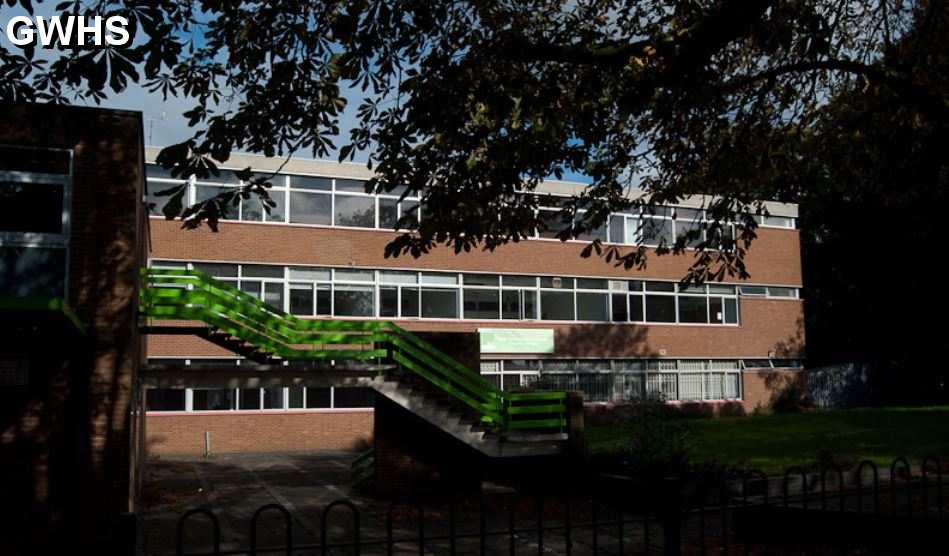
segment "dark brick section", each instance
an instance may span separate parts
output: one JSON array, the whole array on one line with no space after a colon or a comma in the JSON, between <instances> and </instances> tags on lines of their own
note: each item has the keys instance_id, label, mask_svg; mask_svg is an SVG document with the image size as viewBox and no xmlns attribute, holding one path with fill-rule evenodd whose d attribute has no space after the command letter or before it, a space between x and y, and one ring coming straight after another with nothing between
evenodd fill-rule
<instances>
[{"instance_id":1,"label":"dark brick section","mask_svg":"<svg viewBox=\"0 0 949 556\"><path fill-rule=\"evenodd\" d=\"M27 519L38 535L29 538L29 530L12 527L33 553L44 553L59 541L69 542L70 552L84 552L83 547L114 537L109 521L120 513L132 509L138 482L136 448L141 439L142 414L137 410L134 386L145 348L137 326L138 270L145 260L147 219L142 208L143 174L142 122L140 113L47 105L0 105L0 144L31 147L67 149L73 153L73 171L68 302L88 330L79 347L66 346L62 337L54 334L21 338L24 345L34 342L56 359L33 356L29 389L5 393L4 405L15 402L17 410L3 412L1 448L5 465L15 465L18 458L31 458L33 489L16 498L4 497L4 509L15 512L11 519Z\"/></svg>"}]
</instances>

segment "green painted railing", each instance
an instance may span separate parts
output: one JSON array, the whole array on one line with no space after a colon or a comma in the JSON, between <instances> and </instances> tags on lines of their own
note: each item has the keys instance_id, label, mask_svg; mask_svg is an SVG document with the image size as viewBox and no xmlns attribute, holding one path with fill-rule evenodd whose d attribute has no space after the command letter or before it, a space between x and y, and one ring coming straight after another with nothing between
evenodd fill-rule
<instances>
[{"instance_id":1,"label":"green painted railing","mask_svg":"<svg viewBox=\"0 0 949 556\"><path fill-rule=\"evenodd\" d=\"M500 432L521 429L565 431L567 424L567 396L565 392L533 392L517 393L503 392L472 370L418 336L390 322L345 320L302 319L279 310L248 294L196 270L164 269L142 269L141 313L150 319L199 321L241 340L270 357L288 360L319 360L354 361L389 360L429 382L476 412L483 423Z\"/></svg>"}]
</instances>

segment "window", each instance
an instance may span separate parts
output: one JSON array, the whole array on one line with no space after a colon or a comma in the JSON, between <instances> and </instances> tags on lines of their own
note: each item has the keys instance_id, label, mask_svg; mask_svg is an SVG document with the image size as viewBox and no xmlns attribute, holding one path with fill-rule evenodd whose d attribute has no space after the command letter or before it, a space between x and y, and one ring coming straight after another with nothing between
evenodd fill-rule
<instances>
[{"instance_id":1,"label":"window","mask_svg":"<svg viewBox=\"0 0 949 556\"><path fill-rule=\"evenodd\" d=\"M767 295L767 288L763 286L741 286L739 289L741 295L748 296L763 296Z\"/></svg>"},{"instance_id":2,"label":"window","mask_svg":"<svg viewBox=\"0 0 949 556\"><path fill-rule=\"evenodd\" d=\"M346 226L370 228L375 228L375 201L373 197L365 196L359 196L341 195L337 194L335 197L335 225L340 226Z\"/></svg>"},{"instance_id":3,"label":"window","mask_svg":"<svg viewBox=\"0 0 949 556\"><path fill-rule=\"evenodd\" d=\"M458 318L458 313L457 290L426 288L422 288L421 293L421 316L425 318Z\"/></svg>"},{"instance_id":4,"label":"window","mask_svg":"<svg viewBox=\"0 0 949 556\"><path fill-rule=\"evenodd\" d=\"M300 386L292 386L287 388L287 405L288 409L300 409L304 407L304 393L307 388Z\"/></svg>"},{"instance_id":5,"label":"window","mask_svg":"<svg viewBox=\"0 0 949 556\"><path fill-rule=\"evenodd\" d=\"M797 298L797 291L795 288L770 286L767 288L768 292L768 296L770 297Z\"/></svg>"},{"instance_id":6,"label":"window","mask_svg":"<svg viewBox=\"0 0 949 556\"><path fill-rule=\"evenodd\" d=\"M213 411L220 410L231 410L235 409L235 390L231 389L195 389L193 392L193 409Z\"/></svg>"},{"instance_id":7,"label":"window","mask_svg":"<svg viewBox=\"0 0 949 556\"><path fill-rule=\"evenodd\" d=\"M418 288L410 288L402 287L400 296L401 306L401 317L418 317L420 313L420 297Z\"/></svg>"},{"instance_id":8,"label":"window","mask_svg":"<svg viewBox=\"0 0 949 556\"><path fill-rule=\"evenodd\" d=\"M386 229L396 229L399 218L398 202L397 199L383 198L379 198L379 227Z\"/></svg>"},{"instance_id":9,"label":"window","mask_svg":"<svg viewBox=\"0 0 949 556\"><path fill-rule=\"evenodd\" d=\"M305 316L310 316L314 314L314 294L313 285L309 284L303 284L291 283L289 286L289 312L294 315Z\"/></svg>"},{"instance_id":10,"label":"window","mask_svg":"<svg viewBox=\"0 0 949 556\"><path fill-rule=\"evenodd\" d=\"M330 195L298 192L291 191L290 196L290 201L289 222L294 223L328 225L332 224L332 199Z\"/></svg>"},{"instance_id":11,"label":"window","mask_svg":"<svg viewBox=\"0 0 949 556\"><path fill-rule=\"evenodd\" d=\"M314 387L306 387L306 408L312 409L327 408L332 407L332 392L330 387L324 387L320 388Z\"/></svg>"},{"instance_id":12,"label":"window","mask_svg":"<svg viewBox=\"0 0 949 556\"><path fill-rule=\"evenodd\" d=\"M668 323L672 323L676 322L676 316L675 297L662 295L645 295L645 301L646 309L645 314L647 322Z\"/></svg>"},{"instance_id":13,"label":"window","mask_svg":"<svg viewBox=\"0 0 949 556\"><path fill-rule=\"evenodd\" d=\"M348 316L361 317L374 316L374 294L372 286L361 286L337 285L334 290L334 314L337 316Z\"/></svg>"},{"instance_id":14,"label":"window","mask_svg":"<svg viewBox=\"0 0 949 556\"><path fill-rule=\"evenodd\" d=\"M577 319L583 321L609 321L609 307L608 309L609 298L608 294L604 293L577 292Z\"/></svg>"},{"instance_id":15,"label":"window","mask_svg":"<svg viewBox=\"0 0 949 556\"><path fill-rule=\"evenodd\" d=\"M284 409L284 388L282 387L263 388L263 409Z\"/></svg>"},{"instance_id":16,"label":"window","mask_svg":"<svg viewBox=\"0 0 949 556\"><path fill-rule=\"evenodd\" d=\"M186 411L186 389L154 389L150 388L145 391L145 401L146 411Z\"/></svg>"},{"instance_id":17,"label":"window","mask_svg":"<svg viewBox=\"0 0 949 556\"><path fill-rule=\"evenodd\" d=\"M681 296L678 299L679 323L706 323L709 321L708 316L707 297Z\"/></svg>"},{"instance_id":18,"label":"window","mask_svg":"<svg viewBox=\"0 0 949 556\"><path fill-rule=\"evenodd\" d=\"M337 408L366 408L374 406L374 389L363 387L334 387L334 401L333 406Z\"/></svg>"},{"instance_id":19,"label":"window","mask_svg":"<svg viewBox=\"0 0 949 556\"><path fill-rule=\"evenodd\" d=\"M399 316L398 307L399 298L398 287L380 287L380 300L379 317L395 317Z\"/></svg>"},{"instance_id":20,"label":"window","mask_svg":"<svg viewBox=\"0 0 949 556\"><path fill-rule=\"evenodd\" d=\"M258 388L252 388L248 389L239 389L239 409L244 410L257 410L261 409L261 390Z\"/></svg>"},{"instance_id":21,"label":"window","mask_svg":"<svg viewBox=\"0 0 949 556\"><path fill-rule=\"evenodd\" d=\"M575 320L573 292L541 291L541 320Z\"/></svg>"},{"instance_id":22,"label":"window","mask_svg":"<svg viewBox=\"0 0 949 556\"><path fill-rule=\"evenodd\" d=\"M70 211L72 156L70 150L44 149L0 146L0 295L26 296L33 295L65 297L68 265L68 246L70 234Z\"/></svg>"},{"instance_id":23,"label":"window","mask_svg":"<svg viewBox=\"0 0 949 556\"><path fill-rule=\"evenodd\" d=\"M500 303L499 296L500 292L496 290L465 288L464 293L464 318L469 319L498 319L500 315Z\"/></svg>"},{"instance_id":24,"label":"window","mask_svg":"<svg viewBox=\"0 0 949 556\"><path fill-rule=\"evenodd\" d=\"M628 296L625 294L614 294L611 295L611 312L613 321L622 322L629 320L628 301Z\"/></svg>"}]
</instances>

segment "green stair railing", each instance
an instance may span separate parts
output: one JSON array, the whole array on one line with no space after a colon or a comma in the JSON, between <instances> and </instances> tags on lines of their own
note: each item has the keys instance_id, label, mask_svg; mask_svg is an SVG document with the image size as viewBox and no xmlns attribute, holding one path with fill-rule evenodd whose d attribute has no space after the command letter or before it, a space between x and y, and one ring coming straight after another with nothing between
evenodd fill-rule
<instances>
[{"instance_id":1,"label":"green stair railing","mask_svg":"<svg viewBox=\"0 0 949 556\"><path fill-rule=\"evenodd\" d=\"M476 412L482 422L499 432L521 429L565 431L567 424L567 396L565 392L503 392L472 370L418 336L388 321L302 319L279 310L246 293L195 270L149 268L142 271L141 310L144 316L155 320L199 321L242 341L268 357L292 361L334 360L347 361L391 360L406 370L420 377Z\"/></svg>"}]
</instances>

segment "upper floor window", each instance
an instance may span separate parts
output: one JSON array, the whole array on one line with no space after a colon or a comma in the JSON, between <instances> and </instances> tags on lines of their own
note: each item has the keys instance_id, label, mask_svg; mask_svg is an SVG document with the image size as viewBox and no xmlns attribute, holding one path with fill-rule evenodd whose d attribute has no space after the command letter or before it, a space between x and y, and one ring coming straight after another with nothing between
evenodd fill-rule
<instances>
[{"instance_id":1,"label":"upper floor window","mask_svg":"<svg viewBox=\"0 0 949 556\"><path fill-rule=\"evenodd\" d=\"M43 295L62 297L66 295L68 247L70 232L70 208L72 177L72 153L67 150L0 146L0 295L24 296Z\"/></svg>"}]
</instances>

